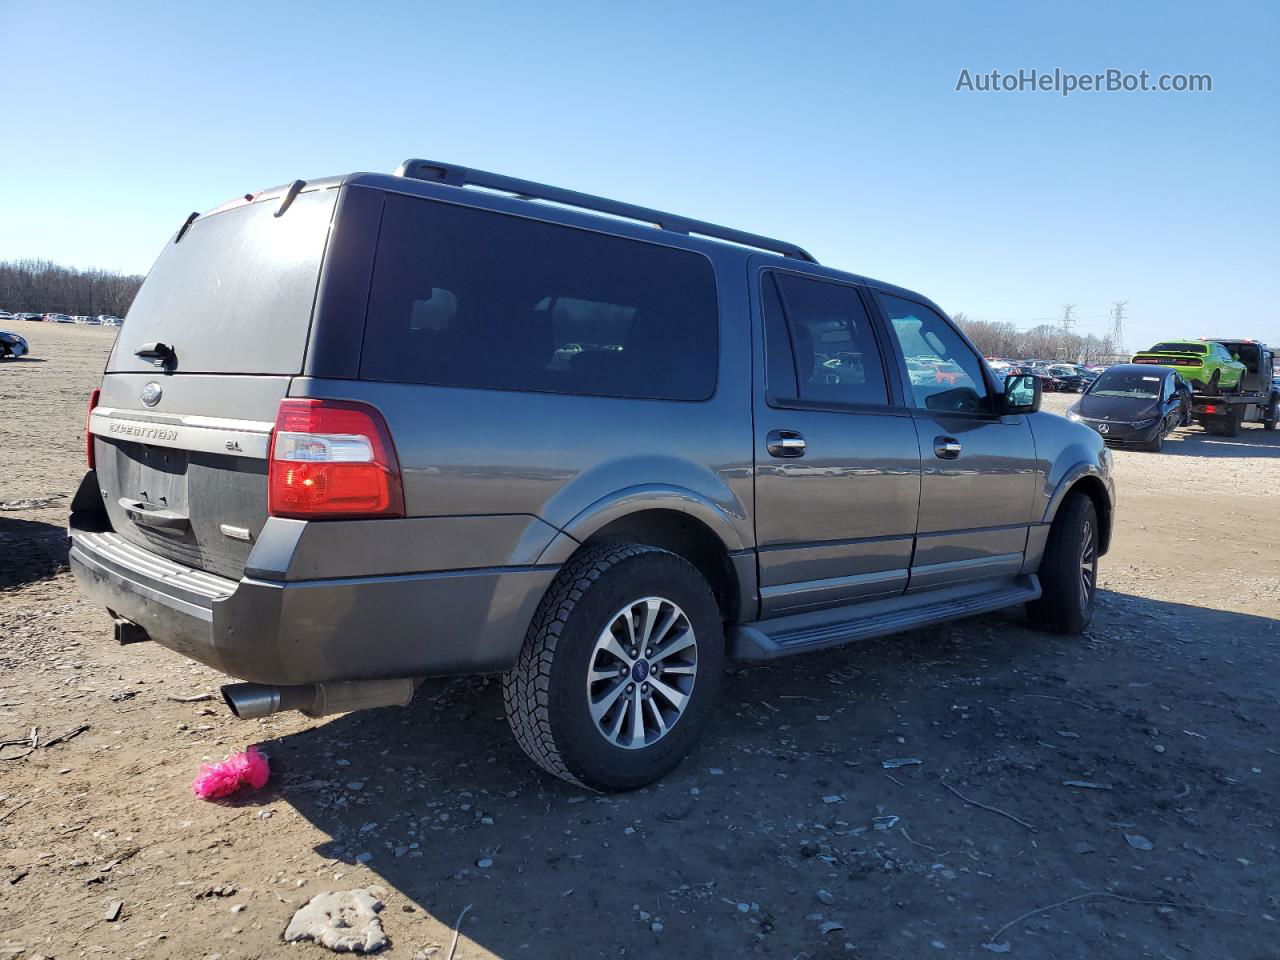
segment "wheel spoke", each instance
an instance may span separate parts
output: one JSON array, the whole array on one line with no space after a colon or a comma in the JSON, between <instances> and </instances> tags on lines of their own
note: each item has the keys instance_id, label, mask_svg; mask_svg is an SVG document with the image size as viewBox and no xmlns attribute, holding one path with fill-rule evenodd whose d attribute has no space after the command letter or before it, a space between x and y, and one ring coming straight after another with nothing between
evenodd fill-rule
<instances>
[{"instance_id":1,"label":"wheel spoke","mask_svg":"<svg viewBox=\"0 0 1280 960\"><path fill-rule=\"evenodd\" d=\"M631 701L631 747L643 746L644 740L643 701L641 692L638 686L634 689Z\"/></svg>"},{"instance_id":2,"label":"wheel spoke","mask_svg":"<svg viewBox=\"0 0 1280 960\"><path fill-rule=\"evenodd\" d=\"M624 701L618 709L611 724L610 731L605 735L610 742L617 743L623 727L626 718L628 714L628 702Z\"/></svg>"},{"instance_id":3,"label":"wheel spoke","mask_svg":"<svg viewBox=\"0 0 1280 960\"><path fill-rule=\"evenodd\" d=\"M632 660L627 652L609 627L603 632L597 642L596 653L604 652L609 654L622 663L630 667Z\"/></svg>"},{"instance_id":4,"label":"wheel spoke","mask_svg":"<svg viewBox=\"0 0 1280 960\"><path fill-rule=\"evenodd\" d=\"M591 702L591 713L594 720L599 723L626 688L627 682L625 678L621 678L615 687L598 700Z\"/></svg>"},{"instance_id":5,"label":"wheel spoke","mask_svg":"<svg viewBox=\"0 0 1280 960\"><path fill-rule=\"evenodd\" d=\"M668 727L655 700L650 698L646 701L649 708L660 737L667 732Z\"/></svg>"},{"instance_id":6,"label":"wheel spoke","mask_svg":"<svg viewBox=\"0 0 1280 960\"><path fill-rule=\"evenodd\" d=\"M696 664L677 664L675 665L663 665L662 670L663 675L675 674L690 675L695 675L697 670Z\"/></svg>"},{"instance_id":7,"label":"wheel spoke","mask_svg":"<svg viewBox=\"0 0 1280 960\"><path fill-rule=\"evenodd\" d=\"M654 597L643 601L642 617L640 634L637 638L638 645L642 647L649 643L662 602Z\"/></svg>"},{"instance_id":8,"label":"wheel spoke","mask_svg":"<svg viewBox=\"0 0 1280 960\"><path fill-rule=\"evenodd\" d=\"M650 658L651 662L656 663L661 661L675 653L694 645L695 637L691 628L686 628L666 645L655 652L654 656Z\"/></svg>"},{"instance_id":9,"label":"wheel spoke","mask_svg":"<svg viewBox=\"0 0 1280 960\"><path fill-rule=\"evenodd\" d=\"M647 648L656 647L661 643L676 622L680 617L680 610L673 605L668 605L646 643Z\"/></svg>"},{"instance_id":10,"label":"wheel spoke","mask_svg":"<svg viewBox=\"0 0 1280 960\"><path fill-rule=\"evenodd\" d=\"M649 681L654 692L662 694L674 707L678 712L682 712L688 700L688 696L680 691L666 684L662 681L651 677Z\"/></svg>"},{"instance_id":11,"label":"wheel spoke","mask_svg":"<svg viewBox=\"0 0 1280 960\"><path fill-rule=\"evenodd\" d=\"M590 685L612 679L618 679L620 675L617 669L601 669L594 667L589 671L588 684Z\"/></svg>"}]
</instances>

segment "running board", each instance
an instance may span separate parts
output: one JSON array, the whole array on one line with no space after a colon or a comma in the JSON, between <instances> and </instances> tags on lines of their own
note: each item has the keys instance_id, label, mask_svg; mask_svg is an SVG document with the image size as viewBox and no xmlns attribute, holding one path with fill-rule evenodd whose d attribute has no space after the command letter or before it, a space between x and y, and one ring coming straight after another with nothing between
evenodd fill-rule
<instances>
[{"instance_id":1,"label":"running board","mask_svg":"<svg viewBox=\"0 0 1280 960\"><path fill-rule=\"evenodd\" d=\"M1042 595L1038 578L1033 574L920 593L910 593L885 599L813 612L800 613L737 625L730 631L730 654L738 660L765 660L839 646L853 642L1014 606L1038 599Z\"/></svg>"}]
</instances>

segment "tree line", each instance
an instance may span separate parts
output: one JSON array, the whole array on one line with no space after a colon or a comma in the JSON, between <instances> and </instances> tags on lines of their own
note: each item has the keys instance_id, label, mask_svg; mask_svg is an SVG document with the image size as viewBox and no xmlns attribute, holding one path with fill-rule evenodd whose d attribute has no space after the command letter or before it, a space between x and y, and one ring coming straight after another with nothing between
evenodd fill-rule
<instances>
[{"instance_id":1,"label":"tree line","mask_svg":"<svg viewBox=\"0 0 1280 960\"><path fill-rule=\"evenodd\" d=\"M1111 334L1100 336L1093 334L1082 335L1069 332L1057 325L1044 324L1025 330L1019 329L1014 323L971 319L963 313L956 313L953 318L963 331L985 356L1018 359L1041 359L1086 364L1115 361L1126 357L1122 344L1116 342Z\"/></svg>"},{"instance_id":2,"label":"tree line","mask_svg":"<svg viewBox=\"0 0 1280 960\"><path fill-rule=\"evenodd\" d=\"M14 312L49 312L73 315L110 315L124 317L143 280L142 276L121 274L99 269L80 270L40 260L0 261L0 308Z\"/></svg>"}]
</instances>

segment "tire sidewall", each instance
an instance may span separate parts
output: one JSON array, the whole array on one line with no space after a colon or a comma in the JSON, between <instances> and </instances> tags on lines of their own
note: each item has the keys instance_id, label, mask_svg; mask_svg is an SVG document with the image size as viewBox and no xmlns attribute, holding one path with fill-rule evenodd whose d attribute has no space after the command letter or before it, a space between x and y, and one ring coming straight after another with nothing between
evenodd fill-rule
<instances>
[{"instance_id":1,"label":"tire sidewall","mask_svg":"<svg viewBox=\"0 0 1280 960\"><path fill-rule=\"evenodd\" d=\"M690 563L673 554L657 549L622 560L599 577L579 600L568 617L556 649L549 694L549 717L558 752L568 769L584 783L606 789L626 790L651 782L673 769L693 746L702 731L718 697L724 659L724 631L718 606L704 578ZM619 748L607 742L590 716L586 679L597 637L617 613L631 603L651 595L676 602L690 620L696 638L698 669L688 706L668 733L649 747L634 750Z\"/></svg>"}]
</instances>

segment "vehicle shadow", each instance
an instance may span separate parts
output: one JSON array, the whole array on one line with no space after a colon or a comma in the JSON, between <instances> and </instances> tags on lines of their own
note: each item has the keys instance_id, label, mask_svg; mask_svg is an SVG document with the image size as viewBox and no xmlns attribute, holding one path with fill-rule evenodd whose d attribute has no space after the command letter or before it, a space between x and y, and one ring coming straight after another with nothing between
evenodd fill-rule
<instances>
[{"instance_id":1,"label":"vehicle shadow","mask_svg":"<svg viewBox=\"0 0 1280 960\"><path fill-rule=\"evenodd\" d=\"M1214 823L1271 823L1276 777L1236 780L1280 721L1280 705L1268 689L1279 632L1276 620L1102 591L1095 625L1085 637L1052 637L1027 629L1021 611L1009 611L726 674L723 700L700 747L664 781L631 794L597 795L541 773L519 751L504 722L499 681L474 678L428 682L410 707L345 715L261 744L273 762L272 790L328 838L315 852L350 866L334 889L379 882L399 905L382 915L393 944L414 949L437 945L467 905L463 940L503 957L649 956L672 949L712 956L837 956L846 936L864 956L897 956L905 925L921 923L948 942L962 930L973 954L996 923L1072 890L1112 889L1115 858L1134 854L1104 823L1140 821L1153 838L1165 825L1201 853L1223 839ZM1177 873L1200 898L1258 916L1265 898L1243 871L1213 875L1212 863L1171 843L1143 855L1148 880ZM1255 920L1233 929L1166 924L1150 915L1136 935L1146 944L1199 943L1236 956L1262 932ZM1021 825L968 806L941 785L943 777L967 793L1036 821L1036 844ZM1179 735L1168 756L1152 751L1153 729L1184 726L1213 743ZM814 917L821 912L858 931L825 940ZM1063 789L1071 778L1103 782L1104 790ZM1196 703L1212 703L1211 720L1189 717ZM1078 856L1083 839L1107 850L1095 857ZM819 887L831 890L836 907L814 901ZM900 817L911 833L873 825ZM969 873L971 861L987 866L981 882ZM885 770L886 758L908 758L909 763Z\"/></svg>"},{"instance_id":2,"label":"vehicle shadow","mask_svg":"<svg viewBox=\"0 0 1280 960\"><path fill-rule=\"evenodd\" d=\"M0 513L0 590L14 587L49 578L67 568L68 541L65 527L40 521L23 520Z\"/></svg>"},{"instance_id":3,"label":"vehicle shadow","mask_svg":"<svg viewBox=\"0 0 1280 960\"><path fill-rule=\"evenodd\" d=\"M1240 434L1234 438L1206 433L1202 428L1195 426L1176 430L1166 438L1163 453L1209 458L1256 457L1274 457L1280 454L1280 431L1267 431L1260 425L1243 425Z\"/></svg>"},{"instance_id":4,"label":"vehicle shadow","mask_svg":"<svg viewBox=\"0 0 1280 960\"><path fill-rule=\"evenodd\" d=\"M34 363L45 363L48 361L44 358L34 357L25 354L24 356L15 358L13 357L7 357L0 361L3 365L13 364Z\"/></svg>"}]
</instances>

